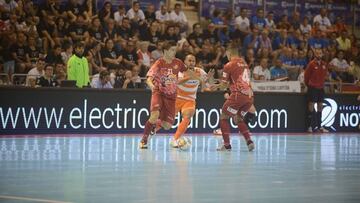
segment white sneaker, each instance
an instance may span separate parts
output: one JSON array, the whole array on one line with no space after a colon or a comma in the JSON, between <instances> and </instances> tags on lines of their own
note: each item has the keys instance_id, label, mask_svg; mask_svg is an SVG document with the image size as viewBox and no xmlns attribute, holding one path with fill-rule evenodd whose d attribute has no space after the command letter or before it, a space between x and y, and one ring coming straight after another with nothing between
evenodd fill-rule
<instances>
[{"instance_id":1,"label":"white sneaker","mask_svg":"<svg viewBox=\"0 0 360 203\"><path fill-rule=\"evenodd\" d=\"M174 148L179 148L177 140L173 139L171 139L170 144L171 147Z\"/></svg>"},{"instance_id":2,"label":"white sneaker","mask_svg":"<svg viewBox=\"0 0 360 203\"><path fill-rule=\"evenodd\" d=\"M308 133L312 133L313 132L312 127L309 127L307 131Z\"/></svg>"},{"instance_id":3,"label":"white sneaker","mask_svg":"<svg viewBox=\"0 0 360 203\"><path fill-rule=\"evenodd\" d=\"M213 132L214 135L217 136L221 136L222 134L221 128L217 128L219 129L215 129Z\"/></svg>"}]
</instances>

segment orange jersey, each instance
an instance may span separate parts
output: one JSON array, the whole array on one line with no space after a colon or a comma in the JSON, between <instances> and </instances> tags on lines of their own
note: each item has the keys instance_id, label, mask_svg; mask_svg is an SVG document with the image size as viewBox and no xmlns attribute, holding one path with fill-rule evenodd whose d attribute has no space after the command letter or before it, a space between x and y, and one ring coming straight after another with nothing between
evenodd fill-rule
<instances>
[{"instance_id":1,"label":"orange jersey","mask_svg":"<svg viewBox=\"0 0 360 203\"><path fill-rule=\"evenodd\" d=\"M187 80L185 83L177 85L177 98L183 99L186 100L195 101L198 88L201 82L199 80L195 80L189 79L191 80ZM195 74L199 77L204 81L206 80L207 76L207 74L203 69L195 67ZM179 72L178 77L179 81L180 80L187 77L188 73L186 72Z\"/></svg>"}]
</instances>

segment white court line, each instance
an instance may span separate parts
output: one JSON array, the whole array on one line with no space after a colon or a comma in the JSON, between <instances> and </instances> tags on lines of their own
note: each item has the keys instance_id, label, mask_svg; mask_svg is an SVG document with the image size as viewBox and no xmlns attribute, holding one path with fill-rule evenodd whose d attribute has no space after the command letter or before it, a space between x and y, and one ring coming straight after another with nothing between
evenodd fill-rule
<instances>
[{"instance_id":1,"label":"white court line","mask_svg":"<svg viewBox=\"0 0 360 203\"><path fill-rule=\"evenodd\" d=\"M55 203L69 203L71 202L66 202L53 200L41 199L36 198L32 198L16 196L12 196L0 195L0 199L4 199L17 200L29 201L38 202Z\"/></svg>"}]
</instances>

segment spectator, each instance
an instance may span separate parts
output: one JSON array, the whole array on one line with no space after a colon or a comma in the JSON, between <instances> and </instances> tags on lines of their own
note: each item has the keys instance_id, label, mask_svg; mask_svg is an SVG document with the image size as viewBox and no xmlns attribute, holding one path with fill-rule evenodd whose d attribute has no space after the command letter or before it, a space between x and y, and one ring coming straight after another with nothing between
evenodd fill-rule
<instances>
[{"instance_id":1,"label":"spectator","mask_svg":"<svg viewBox=\"0 0 360 203\"><path fill-rule=\"evenodd\" d=\"M314 23L317 22L320 24L320 30L326 32L329 28L330 30L331 24L331 23L328 17L327 16L327 10L325 8L321 8L320 13L321 14L316 15L313 20Z\"/></svg>"},{"instance_id":2,"label":"spectator","mask_svg":"<svg viewBox=\"0 0 360 203\"><path fill-rule=\"evenodd\" d=\"M350 67L350 66L344 57L344 51L340 50L339 50L337 54L337 57L331 60L331 61L329 64L332 70L334 70L339 76L342 80L342 81L351 82L352 82L353 79L348 72Z\"/></svg>"},{"instance_id":3,"label":"spectator","mask_svg":"<svg viewBox=\"0 0 360 203\"><path fill-rule=\"evenodd\" d=\"M126 46L125 48L121 53L121 54L123 58L122 63L125 68L129 70L130 70L135 66L139 64L138 59L138 55L136 51L136 47L134 42L132 41L128 41Z\"/></svg>"},{"instance_id":4,"label":"spectator","mask_svg":"<svg viewBox=\"0 0 360 203\"><path fill-rule=\"evenodd\" d=\"M273 45L273 50L276 50L281 49L285 47L288 47L289 46L289 42L287 30L285 29L281 29L280 31L280 35L274 38Z\"/></svg>"},{"instance_id":5,"label":"spectator","mask_svg":"<svg viewBox=\"0 0 360 203\"><path fill-rule=\"evenodd\" d=\"M245 60L248 65L250 70L254 70L253 69L255 65L256 58L255 57L255 53L253 49L251 48L250 48L246 50L245 59Z\"/></svg>"},{"instance_id":6,"label":"spectator","mask_svg":"<svg viewBox=\"0 0 360 203\"><path fill-rule=\"evenodd\" d=\"M270 72L268 68L268 58L262 58L259 65L254 67L253 74L253 79L255 80L259 80L263 81L270 80L271 78Z\"/></svg>"},{"instance_id":7,"label":"spectator","mask_svg":"<svg viewBox=\"0 0 360 203\"><path fill-rule=\"evenodd\" d=\"M84 41L85 43L89 43L90 37L86 23L85 19L83 15L78 15L77 18L77 20L73 22L69 29L71 38L74 43L80 41Z\"/></svg>"},{"instance_id":8,"label":"spectator","mask_svg":"<svg viewBox=\"0 0 360 203\"><path fill-rule=\"evenodd\" d=\"M119 5L118 8L118 12L117 10L114 14L114 19L117 25L120 26L121 26L123 18L127 17L126 16L126 10L124 6L123 5Z\"/></svg>"},{"instance_id":9,"label":"spectator","mask_svg":"<svg viewBox=\"0 0 360 203\"><path fill-rule=\"evenodd\" d=\"M270 52L272 52L272 46L270 38L268 37L269 33L270 32L266 29L263 29L260 36L259 37L258 42L259 40L259 48L260 50L265 49L266 49Z\"/></svg>"},{"instance_id":10,"label":"spectator","mask_svg":"<svg viewBox=\"0 0 360 203\"><path fill-rule=\"evenodd\" d=\"M144 69L148 70L152 64L153 62L153 58L151 57L151 53L148 51L149 43L150 42L144 41L140 42L139 43L139 48L137 52L138 59L139 61L139 65L145 66L146 68Z\"/></svg>"},{"instance_id":11,"label":"spectator","mask_svg":"<svg viewBox=\"0 0 360 203\"><path fill-rule=\"evenodd\" d=\"M15 44L10 47L10 51L12 55L12 57L15 61L15 66L17 74L18 73L24 73L28 71L32 66L31 63L27 63L26 58L26 43L27 39L25 34L21 32L20 32L18 33L17 34L17 40L16 44Z\"/></svg>"},{"instance_id":12,"label":"spectator","mask_svg":"<svg viewBox=\"0 0 360 203\"><path fill-rule=\"evenodd\" d=\"M342 31L340 35L336 40L338 45L338 49L346 52L350 51L351 47L351 42L349 38L347 36L347 31Z\"/></svg>"},{"instance_id":13,"label":"spectator","mask_svg":"<svg viewBox=\"0 0 360 203\"><path fill-rule=\"evenodd\" d=\"M335 24L333 30L339 34L339 35L344 31L348 32L347 31L346 24L344 22L343 18L341 16L337 16L336 19Z\"/></svg>"},{"instance_id":14,"label":"spectator","mask_svg":"<svg viewBox=\"0 0 360 203\"><path fill-rule=\"evenodd\" d=\"M122 43L126 45L126 41L135 36L134 32L131 26L129 18L125 17L127 18L123 18L122 23L118 30L118 34L120 38L121 42Z\"/></svg>"},{"instance_id":15,"label":"spectator","mask_svg":"<svg viewBox=\"0 0 360 203\"><path fill-rule=\"evenodd\" d=\"M110 82L110 72L109 72L106 70L102 70L101 72L93 76L91 83L91 87L93 88L104 89L113 88Z\"/></svg>"},{"instance_id":16,"label":"spectator","mask_svg":"<svg viewBox=\"0 0 360 203\"><path fill-rule=\"evenodd\" d=\"M151 56L155 61L163 56L163 41L157 41L156 45L156 49L151 52Z\"/></svg>"},{"instance_id":17,"label":"spectator","mask_svg":"<svg viewBox=\"0 0 360 203\"><path fill-rule=\"evenodd\" d=\"M328 43L322 36L322 32L319 30L317 30L315 36L310 38L309 37L308 43L310 48L315 49L324 49L328 47Z\"/></svg>"},{"instance_id":18,"label":"spectator","mask_svg":"<svg viewBox=\"0 0 360 203\"><path fill-rule=\"evenodd\" d=\"M111 19L114 19L114 12L112 10L112 5L110 1L106 1L101 9L98 13L98 17L102 24L105 25L106 22Z\"/></svg>"},{"instance_id":19,"label":"spectator","mask_svg":"<svg viewBox=\"0 0 360 203\"><path fill-rule=\"evenodd\" d=\"M26 63L32 64L36 64L36 63L40 57L41 54L43 54L43 51L39 49L36 45L36 40L35 38L31 36L32 37L28 37L28 45L25 49Z\"/></svg>"},{"instance_id":20,"label":"spectator","mask_svg":"<svg viewBox=\"0 0 360 203\"><path fill-rule=\"evenodd\" d=\"M154 21L156 20L155 10L155 6L153 4L149 4L147 7L145 13L144 11L145 18L148 24L149 24Z\"/></svg>"},{"instance_id":21,"label":"spectator","mask_svg":"<svg viewBox=\"0 0 360 203\"><path fill-rule=\"evenodd\" d=\"M274 17L274 14L271 10L267 15L266 19L265 20L266 24L266 28L269 29L269 30L271 33L275 31L276 30L276 26L274 20L273 21Z\"/></svg>"},{"instance_id":22,"label":"spectator","mask_svg":"<svg viewBox=\"0 0 360 203\"><path fill-rule=\"evenodd\" d=\"M61 57L64 64L67 64L68 61L71 56L72 56L73 52L73 47L71 43L68 42L63 45L64 51L61 52Z\"/></svg>"},{"instance_id":23,"label":"spectator","mask_svg":"<svg viewBox=\"0 0 360 203\"><path fill-rule=\"evenodd\" d=\"M45 87L57 87L59 85L57 81L54 78L53 72L54 70L53 66L49 64L46 64L44 68L44 75L37 79L36 84L36 86Z\"/></svg>"},{"instance_id":24,"label":"spectator","mask_svg":"<svg viewBox=\"0 0 360 203\"><path fill-rule=\"evenodd\" d=\"M119 69L123 69L123 67L121 64L121 63L123 60L123 56L118 52L114 49L114 43L112 39L107 39L105 42L105 47L101 50L101 54L102 62L106 68L107 67L109 70L113 69L117 70Z\"/></svg>"},{"instance_id":25,"label":"spectator","mask_svg":"<svg viewBox=\"0 0 360 203\"><path fill-rule=\"evenodd\" d=\"M204 40L209 40L210 43L214 45L220 45L219 40L219 38L217 30L215 29L215 25L212 23L210 23L207 28L207 29L204 30L203 36Z\"/></svg>"},{"instance_id":26,"label":"spectator","mask_svg":"<svg viewBox=\"0 0 360 203\"><path fill-rule=\"evenodd\" d=\"M305 16L303 19L302 23L300 25L300 32L301 30L302 34L309 33L311 32L312 28L310 24L309 25L309 21L308 17Z\"/></svg>"},{"instance_id":27,"label":"spectator","mask_svg":"<svg viewBox=\"0 0 360 203\"><path fill-rule=\"evenodd\" d=\"M0 47L1 54L3 57L3 65L4 73L5 73L9 74L10 79L12 75L15 71L15 58L14 60L12 53L9 51L5 51L7 50L11 50L11 49L16 43L16 33L10 33L6 35L5 35L3 39L1 41L1 45ZM2 47L3 50L1 50Z\"/></svg>"},{"instance_id":28,"label":"spectator","mask_svg":"<svg viewBox=\"0 0 360 203\"><path fill-rule=\"evenodd\" d=\"M134 84L132 80L132 72L129 70L128 70L122 75L123 74L118 75L116 80L115 85L116 88L127 89L131 89L135 88Z\"/></svg>"},{"instance_id":29,"label":"spectator","mask_svg":"<svg viewBox=\"0 0 360 203\"><path fill-rule=\"evenodd\" d=\"M200 51L201 48L204 42L204 37L202 31L202 29L199 23L195 23L193 26L193 32L188 36L188 40L195 51L196 52Z\"/></svg>"},{"instance_id":30,"label":"spectator","mask_svg":"<svg viewBox=\"0 0 360 203\"><path fill-rule=\"evenodd\" d=\"M170 16L166 9L166 6L165 5L161 5L160 10L157 10L155 13L156 17L156 21L157 20L162 24L166 23L170 20Z\"/></svg>"},{"instance_id":31,"label":"spectator","mask_svg":"<svg viewBox=\"0 0 360 203\"><path fill-rule=\"evenodd\" d=\"M170 20L176 23L180 24L181 32L186 32L188 29L188 21L184 13L181 8L181 5L178 3L176 3L174 7L174 9L170 14Z\"/></svg>"},{"instance_id":32,"label":"spectator","mask_svg":"<svg viewBox=\"0 0 360 203\"><path fill-rule=\"evenodd\" d=\"M83 5L83 7L86 12L87 18L89 21L90 22L91 18L92 20L95 15L96 17L96 1L94 0L84 0Z\"/></svg>"},{"instance_id":33,"label":"spectator","mask_svg":"<svg viewBox=\"0 0 360 203\"><path fill-rule=\"evenodd\" d=\"M141 21L145 21L145 17L144 12L140 9L140 5L139 2L135 1L134 3L133 1L132 8L128 10L127 15L127 16L132 22L139 23Z\"/></svg>"},{"instance_id":34,"label":"spectator","mask_svg":"<svg viewBox=\"0 0 360 203\"><path fill-rule=\"evenodd\" d=\"M134 66L132 70L132 78L131 80L134 85L134 88L144 88L144 85L141 80L141 77L139 76L140 72L140 68L138 66Z\"/></svg>"},{"instance_id":35,"label":"spectator","mask_svg":"<svg viewBox=\"0 0 360 203\"><path fill-rule=\"evenodd\" d=\"M271 80L282 81L286 80L288 79L288 75L287 70L283 68L282 63L282 61L278 58L279 59L275 59L275 61L274 66L270 68L270 70Z\"/></svg>"},{"instance_id":36,"label":"spectator","mask_svg":"<svg viewBox=\"0 0 360 203\"><path fill-rule=\"evenodd\" d=\"M44 75L44 69L45 63L44 59L40 58L34 68L31 69L28 73L26 79L26 86L33 86L34 81L36 84L36 79Z\"/></svg>"},{"instance_id":37,"label":"spectator","mask_svg":"<svg viewBox=\"0 0 360 203\"><path fill-rule=\"evenodd\" d=\"M78 0L69 0L66 6L65 10L69 19L70 19L70 22L75 22L77 20L78 16L82 15L87 16L87 14L84 6L80 4ZM86 20L87 22L87 19Z\"/></svg>"},{"instance_id":38,"label":"spectator","mask_svg":"<svg viewBox=\"0 0 360 203\"><path fill-rule=\"evenodd\" d=\"M102 70L106 70L106 67L103 66L103 62L100 51L101 51L101 44L96 42L91 45L89 50L87 52L86 56L88 60L89 64L89 70L91 75L101 72Z\"/></svg>"},{"instance_id":39,"label":"spectator","mask_svg":"<svg viewBox=\"0 0 360 203\"><path fill-rule=\"evenodd\" d=\"M300 69L296 64L296 60L297 59L293 58L293 53L297 53L294 55L298 55L297 50L294 50L290 48L283 48L282 54L280 55L280 59L282 62L282 67L287 70L288 75L289 79L293 81L297 80L300 70Z\"/></svg>"},{"instance_id":40,"label":"spectator","mask_svg":"<svg viewBox=\"0 0 360 203\"><path fill-rule=\"evenodd\" d=\"M106 35L103 28L99 18L97 17L96 17L92 19L91 26L89 30L89 34L91 38L91 42L93 43L94 42L103 43L106 36Z\"/></svg>"},{"instance_id":41,"label":"spectator","mask_svg":"<svg viewBox=\"0 0 360 203\"><path fill-rule=\"evenodd\" d=\"M259 29L255 26L253 29L252 33L248 34L245 38L243 44L243 48L242 52L244 56L246 51L249 48L253 49L256 53L259 47Z\"/></svg>"},{"instance_id":42,"label":"spectator","mask_svg":"<svg viewBox=\"0 0 360 203\"><path fill-rule=\"evenodd\" d=\"M66 71L65 66L63 63L55 63L55 68L54 73L56 78L58 75L59 74L63 72L65 74Z\"/></svg>"},{"instance_id":43,"label":"spectator","mask_svg":"<svg viewBox=\"0 0 360 203\"><path fill-rule=\"evenodd\" d=\"M239 16L235 18L235 29L239 31L240 39L246 38L244 37L249 34L250 34L251 30L250 29L250 22L247 16L247 10L245 8L241 8Z\"/></svg>"},{"instance_id":44,"label":"spectator","mask_svg":"<svg viewBox=\"0 0 360 203\"><path fill-rule=\"evenodd\" d=\"M68 77L67 75L68 80L75 80L76 82L76 86L80 88L89 86L89 68L87 59L83 56L84 50L85 45L81 42L77 42L74 47L75 53L69 60L67 64L67 71Z\"/></svg>"},{"instance_id":45,"label":"spectator","mask_svg":"<svg viewBox=\"0 0 360 203\"><path fill-rule=\"evenodd\" d=\"M151 22L150 26L145 32L141 32L140 35L141 42L142 41L148 41L150 42L149 46L150 45L149 51L154 51L152 50L156 49L156 43L160 40L161 36L161 33L159 29L159 23L156 21L152 21L154 22Z\"/></svg>"},{"instance_id":46,"label":"spectator","mask_svg":"<svg viewBox=\"0 0 360 203\"><path fill-rule=\"evenodd\" d=\"M115 21L112 19L110 19L106 21L106 24L104 32L105 32L105 37L106 35L105 39L112 39L114 42L115 43L119 42L121 38L119 36L121 32L119 31L121 30L116 29Z\"/></svg>"},{"instance_id":47,"label":"spectator","mask_svg":"<svg viewBox=\"0 0 360 203\"><path fill-rule=\"evenodd\" d=\"M173 25L169 25L167 28L166 32L162 37L163 40L172 41L176 43L179 39L180 38L176 35L175 30L175 26Z\"/></svg>"},{"instance_id":48,"label":"spectator","mask_svg":"<svg viewBox=\"0 0 360 203\"><path fill-rule=\"evenodd\" d=\"M63 60L61 54L62 50L60 46L61 45L55 45L51 52L46 56L45 61L45 62L50 64L59 63L63 63Z\"/></svg>"},{"instance_id":49,"label":"spectator","mask_svg":"<svg viewBox=\"0 0 360 203\"><path fill-rule=\"evenodd\" d=\"M42 5L41 3L39 10L41 13L40 17L43 18L47 18L49 16L53 16L58 17L62 15L62 14L59 2L58 1L50 0L46 0Z\"/></svg>"},{"instance_id":50,"label":"spectator","mask_svg":"<svg viewBox=\"0 0 360 203\"><path fill-rule=\"evenodd\" d=\"M186 56L189 54L193 54L195 53L192 47L186 39L183 39L179 41L178 44L179 49L176 54L176 58L179 58L180 60L184 61Z\"/></svg>"},{"instance_id":51,"label":"spectator","mask_svg":"<svg viewBox=\"0 0 360 203\"><path fill-rule=\"evenodd\" d=\"M299 21L301 21L300 18L300 13L298 11L294 11L291 19L290 22L291 27L295 30L298 30L300 27L301 22Z\"/></svg>"},{"instance_id":52,"label":"spectator","mask_svg":"<svg viewBox=\"0 0 360 203\"><path fill-rule=\"evenodd\" d=\"M4 19L9 18L10 14L15 12L17 10L18 6L17 2L14 0L0 0L0 5L1 11L3 14Z\"/></svg>"},{"instance_id":53,"label":"spectator","mask_svg":"<svg viewBox=\"0 0 360 203\"><path fill-rule=\"evenodd\" d=\"M264 10L262 8L258 8L255 16L252 17L251 21L251 25L258 28L260 30L261 30L266 27L266 22L264 18Z\"/></svg>"},{"instance_id":54,"label":"spectator","mask_svg":"<svg viewBox=\"0 0 360 203\"><path fill-rule=\"evenodd\" d=\"M55 42L55 44L61 44L65 42L66 41L70 41L71 39L69 35L69 27L67 23L65 23L64 19L61 17L59 17L56 21L56 25L55 30L53 36L54 36L53 39Z\"/></svg>"},{"instance_id":55,"label":"spectator","mask_svg":"<svg viewBox=\"0 0 360 203\"><path fill-rule=\"evenodd\" d=\"M196 54L196 57L198 64L199 67L203 67L203 69L207 72L211 69L215 68L216 61L216 57L212 52L211 47L207 45L203 45L201 50L200 52Z\"/></svg>"},{"instance_id":56,"label":"spectator","mask_svg":"<svg viewBox=\"0 0 360 203\"><path fill-rule=\"evenodd\" d=\"M288 16L286 15L282 15L279 22L278 21L277 28L280 29L284 29L288 31L289 31L292 26L289 22L288 20Z\"/></svg>"}]
</instances>

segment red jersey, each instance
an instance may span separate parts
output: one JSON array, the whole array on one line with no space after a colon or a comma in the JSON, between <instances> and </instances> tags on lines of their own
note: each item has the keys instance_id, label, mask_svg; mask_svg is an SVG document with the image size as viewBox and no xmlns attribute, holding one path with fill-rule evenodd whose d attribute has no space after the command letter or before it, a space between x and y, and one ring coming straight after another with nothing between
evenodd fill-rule
<instances>
[{"instance_id":1,"label":"red jersey","mask_svg":"<svg viewBox=\"0 0 360 203\"><path fill-rule=\"evenodd\" d=\"M222 80L227 81L225 82L230 82L230 91L233 92L241 92L242 94L249 95L251 91L252 92L250 84L250 71L248 66L246 62L242 58L236 57L237 58L232 58L230 62L229 62L224 66Z\"/></svg>"},{"instance_id":2,"label":"red jersey","mask_svg":"<svg viewBox=\"0 0 360 203\"><path fill-rule=\"evenodd\" d=\"M172 98L176 98L178 73L186 70L184 63L180 60L176 58L172 60L172 62L168 64L163 58L160 58L152 65L147 74L147 77L153 77L153 82L155 87L154 91L158 91L162 94L168 97Z\"/></svg>"},{"instance_id":3,"label":"red jersey","mask_svg":"<svg viewBox=\"0 0 360 203\"><path fill-rule=\"evenodd\" d=\"M328 72L327 65L324 61L320 60L320 61L315 59L311 61L310 61L306 69L305 68L304 79L306 85L311 87L321 89L324 87L324 83Z\"/></svg>"}]
</instances>

